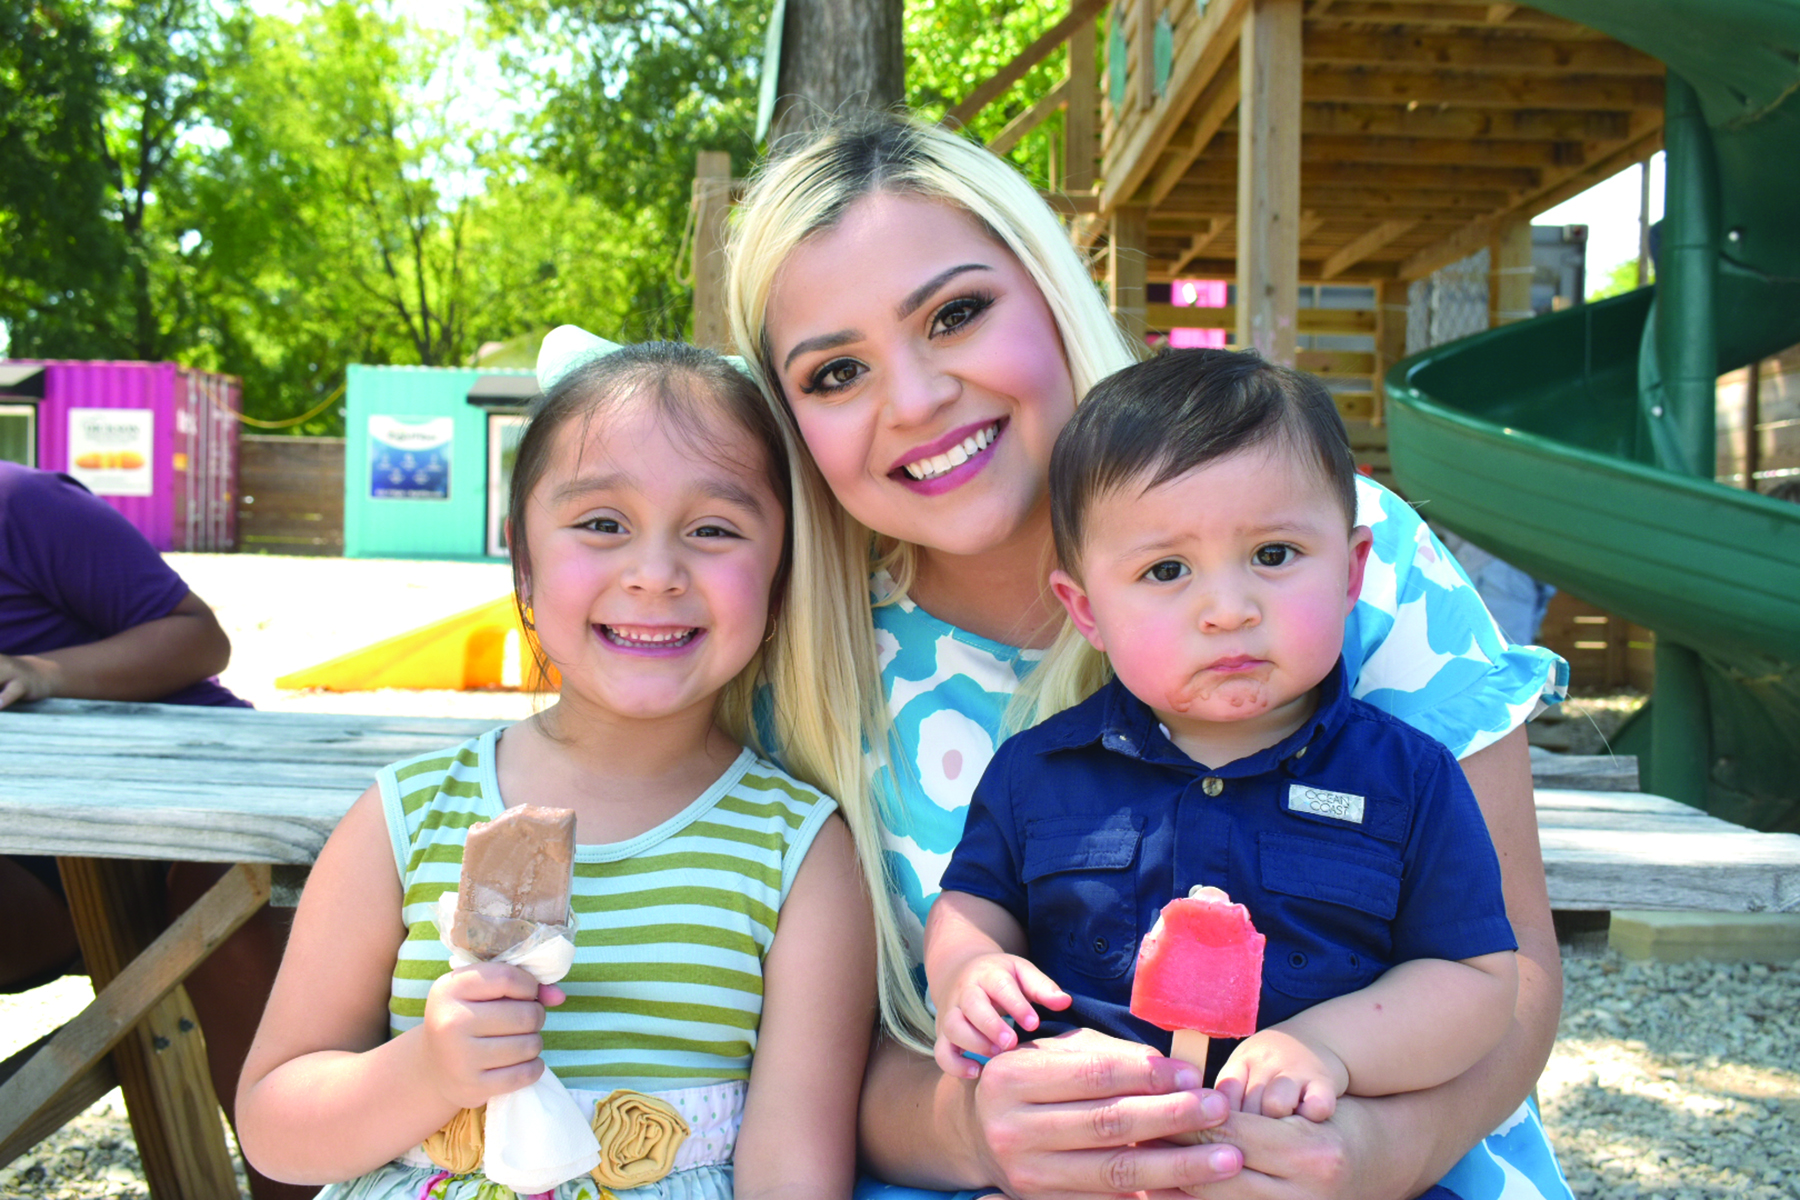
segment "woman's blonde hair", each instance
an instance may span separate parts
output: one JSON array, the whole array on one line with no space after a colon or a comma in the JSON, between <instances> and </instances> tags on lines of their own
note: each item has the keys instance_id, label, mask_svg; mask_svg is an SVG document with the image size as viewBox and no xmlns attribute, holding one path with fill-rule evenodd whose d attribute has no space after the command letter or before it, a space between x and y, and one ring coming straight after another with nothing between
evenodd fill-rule
<instances>
[{"instance_id":1,"label":"woman's blonde hair","mask_svg":"<svg viewBox=\"0 0 1800 1200\"><path fill-rule=\"evenodd\" d=\"M796 648L794 679L773 679L778 703L797 704L806 711L790 713L795 740L780 747L785 765L840 798L857 839L862 866L874 894L882 962L880 994L884 1022L891 1034L920 1048L929 1046L932 1024L913 981L912 967L888 890L865 747L881 748L874 767L896 757L874 639L870 570L884 567L896 581L897 600L914 578L915 546L878 537L843 511L806 453L783 391L766 330L766 308L775 277L795 248L838 223L853 204L872 193L917 196L968 214L1026 268L1048 304L1061 338L1076 396L1138 357L1134 343L1120 331L1066 230L1029 181L1004 160L958 134L899 114L862 112L840 118L774 153L757 175L736 212L729 243L728 316L738 351L751 364L795 454L795 526L818 529L823 546L816 562L794 561L790 597L813 608L809 649ZM1008 714L1009 725L1026 725L1076 702L1105 680L1105 666L1072 628L1065 627L1050 653L1021 687Z\"/></svg>"}]
</instances>

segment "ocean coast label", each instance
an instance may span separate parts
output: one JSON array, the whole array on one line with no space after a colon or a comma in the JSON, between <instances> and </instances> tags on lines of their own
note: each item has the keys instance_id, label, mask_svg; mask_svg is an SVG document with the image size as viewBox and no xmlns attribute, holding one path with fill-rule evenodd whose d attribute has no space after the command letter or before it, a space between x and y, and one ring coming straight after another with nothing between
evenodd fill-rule
<instances>
[{"instance_id":1,"label":"ocean coast label","mask_svg":"<svg viewBox=\"0 0 1800 1200\"><path fill-rule=\"evenodd\" d=\"M98 496L147 497L153 494L152 459L154 412L146 408L69 408L68 474Z\"/></svg>"},{"instance_id":2,"label":"ocean coast label","mask_svg":"<svg viewBox=\"0 0 1800 1200\"><path fill-rule=\"evenodd\" d=\"M370 465L370 498L448 500L450 485L450 459L454 436L454 418L444 417L411 422L390 416L372 415L368 418Z\"/></svg>"},{"instance_id":3,"label":"ocean coast label","mask_svg":"<svg viewBox=\"0 0 1800 1200\"><path fill-rule=\"evenodd\" d=\"M1290 811L1305 813L1361 824L1364 818L1365 798L1359 795L1330 791L1298 784L1290 784L1288 795L1288 807Z\"/></svg>"}]
</instances>

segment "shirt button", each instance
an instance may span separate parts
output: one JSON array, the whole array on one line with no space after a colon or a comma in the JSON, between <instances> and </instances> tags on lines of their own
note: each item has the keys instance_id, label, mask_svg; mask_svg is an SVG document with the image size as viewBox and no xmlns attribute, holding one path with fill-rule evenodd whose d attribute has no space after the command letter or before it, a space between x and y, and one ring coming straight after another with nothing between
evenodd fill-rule
<instances>
[{"instance_id":1,"label":"shirt button","mask_svg":"<svg viewBox=\"0 0 1800 1200\"><path fill-rule=\"evenodd\" d=\"M1206 795L1213 797L1221 795L1224 789L1224 782L1218 777L1209 776L1203 779L1202 788Z\"/></svg>"},{"instance_id":2,"label":"shirt button","mask_svg":"<svg viewBox=\"0 0 1800 1200\"><path fill-rule=\"evenodd\" d=\"M1299 758L1304 757L1307 750L1307 746L1302 746L1295 752L1294 757Z\"/></svg>"},{"instance_id":3,"label":"shirt button","mask_svg":"<svg viewBox=\"0 0 1800 1200\"><path fill-rule=\"evenodd\" d=\"M1107 953L1109 946L1108 939L1103 936L1097 936L1092 943L1094 951L1098 954L1103 954Z\"/></svg>"}]
</instances>

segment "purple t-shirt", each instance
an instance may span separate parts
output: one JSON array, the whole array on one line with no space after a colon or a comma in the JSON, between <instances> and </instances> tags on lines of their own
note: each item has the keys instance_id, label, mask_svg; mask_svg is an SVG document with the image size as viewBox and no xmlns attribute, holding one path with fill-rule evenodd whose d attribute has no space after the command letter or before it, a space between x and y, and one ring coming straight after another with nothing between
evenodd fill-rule
<instances>
[{"instance_id":1,"label":"purple t-shirt","mask_svg":"<svg viewBox=\"0 0 1800 1200\"><path fill-rule=\"evenodd\" d=\"M111 506L66 475L0 462L0 654L35 654L94 642L168 614L190 592L187 586L141 533ZM173 704L250 706L210 678L159 698Z\"/></svg>"}]
</instances>

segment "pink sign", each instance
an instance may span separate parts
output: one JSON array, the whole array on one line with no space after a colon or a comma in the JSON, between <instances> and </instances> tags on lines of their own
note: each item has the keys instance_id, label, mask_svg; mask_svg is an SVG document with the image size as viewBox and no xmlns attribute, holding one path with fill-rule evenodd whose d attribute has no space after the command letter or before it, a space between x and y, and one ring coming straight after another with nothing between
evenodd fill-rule
<instances>
[{"instance_id":1,"label":"pink sign","mask_svg":"<svg viewBox=\"0 0 1800 1200\"><path fill-rule=\"evenodd\" d=\"M1227 304L1228 286L1224 280L1178 279L1171 284L1171 304L1176 307L1221 308ZM1167 345L1177 349L1208 348L1223 348L1227 346L1227 331L1222 328L1181 327L1169 329Z\"/></svg>"}]
</instances>

